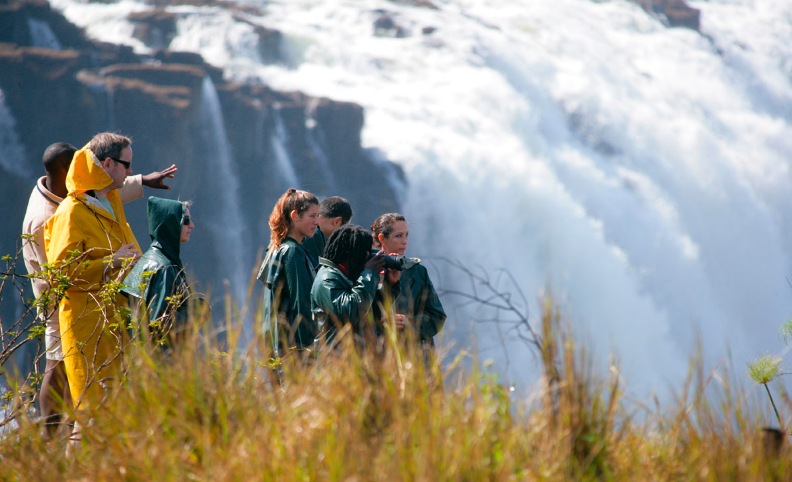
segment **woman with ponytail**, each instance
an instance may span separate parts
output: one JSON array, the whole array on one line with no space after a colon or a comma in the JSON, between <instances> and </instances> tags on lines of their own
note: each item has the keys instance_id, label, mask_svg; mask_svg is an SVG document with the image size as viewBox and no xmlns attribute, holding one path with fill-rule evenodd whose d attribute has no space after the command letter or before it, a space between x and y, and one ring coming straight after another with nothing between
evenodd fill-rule
<instances>
[{"instance_id":1,"label":"woman with ponytail","mask_svg":"<svg viewBox=\"0 0 792 482\"><path fill-rule=\"evenodd\" d=\"M440 332L446 320L446 314L431 281L427 269L419 263L398 273L390 273L394 270L386 270L385 280L388 284L397 279L398 287L398 295L394 301L394 326L400 330L413 330L425 350L434 351L434 336ZM387 213L378 217L371 227L373 238L373 245L388 254L395 256L404 255L408 245L409 230L406 218L399 213Z\"/></svg>"},{"instance_id":2,"label":"woman with ponytail","mask_svg":"<svg viewBox=\"0 0 792 482\"><path fill-rule=\"evenodd\" d=\"M317 334L317 330L311 316L310 292L316 270L302 244L303 239L312 237L318 225L319 201L312 193L291 188L282 195L275 205L269 219L271 234L270 242L265 259L259 271L258 279L265 287L264 308L264 333L271 341L274 352L273 359L282 356L284 347L302 349L312 345Z\"/></svg>"}]
</instances>

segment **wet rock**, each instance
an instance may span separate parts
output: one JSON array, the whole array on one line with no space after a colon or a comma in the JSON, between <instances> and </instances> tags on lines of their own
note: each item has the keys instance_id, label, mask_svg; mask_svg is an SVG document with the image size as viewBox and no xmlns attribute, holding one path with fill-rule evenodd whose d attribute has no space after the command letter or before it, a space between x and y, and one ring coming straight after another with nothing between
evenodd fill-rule
<instances>
[{"instance_id":1,"label":"wet rock","mask_svg":"<svg viewBox=\"0 0 792 482\"><path fill-rule=\"evenodd\" d=\"M373 32L376 37L387 37L404 38L409 36L409 31L404 27L398 24L392 14L388 12L379 11L373 25Z\"/></svg>"},{"instance_id":2,"label":"wet rock","mask_svg":"<svg viewBox=\"0 0 792 482\"><path fill-rule=\"evenodd\" d=\"M700 27L700 10L690 7L685 0L632 0L649 13L662 17L667 21L669 26L689 28L698 31Z\"/></svg>"},{"instance_id":3,"label":"wet rock","mask_svg":"<svg viewBox=\"0 0 792 482\"><path fill-rule=\"evenodd\" d=\"M128 16L128 20L134 25L133 36L141 41L146 45L154 49L160 49L168 47L175 36L177 32L177 15L160 8L148 11L134 12Z\"/></svg>"}]
</instances>

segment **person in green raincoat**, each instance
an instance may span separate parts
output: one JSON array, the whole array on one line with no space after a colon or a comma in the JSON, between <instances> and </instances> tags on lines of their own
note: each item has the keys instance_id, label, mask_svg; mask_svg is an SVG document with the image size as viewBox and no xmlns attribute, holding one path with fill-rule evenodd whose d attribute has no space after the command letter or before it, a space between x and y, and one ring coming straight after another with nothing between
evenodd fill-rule
<instances>
[{"instance_id":1,"label":"person in green raincoat","mask_svg":"<svg viewBox=\"0 0 792 482\"><path fill-rule=\"evenodd\" d=\"M427 269L419 263L401 272L398 282L399 288L398 295L394 301L394 321L398 329L410 329L415 330L417 337L425 349L433 350L434 344L433 337L441 331L447 317L442 305L430 279ZM371 227L373 235L373 244L389 255L404 255L407 248L409 234L407 222L403 215L396 213L386 213L377 218Z\"/></svg>"},{"instance_id":2,"label":"person in green raincoat","mask_svg":"<svg viewBox=\"0 0 792 482\"><path fill-rule=\"evenodd\" d=\"M381 251L374 256L370 256L372 244L371 235L361 227L345 225L337 229L331 236L325 248L325 257L320 258L320 268L311 288L311 310L321 338L328 344L332 344L339 328L346 324L351 324L354 336L359 346L381 334L370 313L376 297L380 271L384 264L384 255Z\"/></svg>"},{"instance_id":3,"label":"person in green raincoat","mask_svg":"<svg viewBox=\"0 0 792 482\"><path fill-rule=\"evenodd\" d=\"M302 244L303 239L313 236L318 224L319 200L311 193L290 188L279 199L272 210L269 220L271 234L270 243L264 260L259 270L257 278L264 286L264 319L263 334L268 338L273 350L273 358L277 359L284 354L284 348L294 347L300 350L311 347L318 332L311 317L310 304L310 291L316 271L308 253Z\"/></svg>"},{"instance_id":4,"label":"person in green raincoat","mask_svg":"<svg viewBox=\"0 0 792 482\"><path fill-rule=\"evenodd\" d=\"M136 319L144 321L143 326L148 333L152 342L167 349L172 348L187 328L189 302L194 298L187 281L180 255L181 244L189 241L195 224L190 214L190 206L188 202L181 202L152 196L148 198L147 209L149 232L152 242L150 246L124 280L125 286L122 290L129 298Z\"/></svg>"}]
</instances>

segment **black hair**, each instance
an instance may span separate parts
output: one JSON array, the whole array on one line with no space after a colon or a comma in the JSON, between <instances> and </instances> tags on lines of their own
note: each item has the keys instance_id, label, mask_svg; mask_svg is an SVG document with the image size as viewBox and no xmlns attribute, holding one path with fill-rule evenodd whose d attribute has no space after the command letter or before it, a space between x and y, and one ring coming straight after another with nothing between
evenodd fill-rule
<instances>
[{"instance_id":1,"label":"black hair","mask_svg":"<svg viewBox=\"0 0 792 482\"><path fill-rule=\"evenodd\" d=\"M344 225L335 230L327 242L324 253L324 257L336 264L343 264L346 268L349 276L353 281L359 276L371 252L372 244L372 237L370 233L361 227L356 225Z\"/></svg>"},{"instance_id":2,"label":"black hair","mask_svg":"<svg viewBox=\"0 0 792 482\"><path fill-rule=\"evenodd\" d=\"M46 172L51 173L55 173L62 170L65 173L68 169L74 154L77 150L73 145L63 142L58 142L47 147L43 155L42 161Z\"/></svg>"},{"instance_id":3,"label":"black hair","mask_svg":"<svg viewBox=\"0 0 792 482\"><path fill-rule=\"evenodd\" d=\"M349 202L344 198L337 196L333 196L325 199L320 203L320 215L325 218L329 218L342 217L342 225L348 223L351 219L353 215L353 211Z\"/></svg>"}]
</instances>

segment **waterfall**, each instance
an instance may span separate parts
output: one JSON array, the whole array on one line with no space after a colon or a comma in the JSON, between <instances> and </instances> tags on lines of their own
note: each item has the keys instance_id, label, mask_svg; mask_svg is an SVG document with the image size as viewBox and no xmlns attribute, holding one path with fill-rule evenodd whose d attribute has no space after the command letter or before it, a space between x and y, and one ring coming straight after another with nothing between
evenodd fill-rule
<instances>
[{"instance_id":1,"label":"waterfall","mask_svg":"<svg viewBox=\"0 0 792 482\"><path fill-rule=\"evenodd\" d=\"M632 3L567 0L551 3L472 0L447 2L430 11L385 2L377 3L406 27L439 26L431 35L414 34L403 39L373 37L371 12L347 2L316 0L296 5L273 3L266 19L283 32L290 65L249 68L274 87L359 103L367 110L362 143L403 166L409 183L403 209L410 223L410 251L421 258L449 257L496 275L505 268L516 280L507 289L523 294L532 320L537 320L542 305L536 301L547 286L597 357L597 368L607 367L609 353L618 352L627 386L641 394L683 380L698 333L702 334L706 362L711 366L730 355L736 364L778 346L777 329L792 311L792 298L785 280L792 268L791 178L787 158L792 149L792 125L776 112L792 112L789 61L789 27L784 21L769 27L762 16L789 16L792 8L779 3L754 11L745 1L701 2L704 33L667 28ZM486 323L471 327L482 358L492 357L506 378L523 387L536 378L535 363L519 339ZM458 309L455 299L444 298L452 326L463 327L488 316ZM465 288L459 274L438 264L437 283L442 288ZM233 69L241 71L240 58L234 57Z\"/></svg>"},{"instance_id":2,"label":"waterfall","mask_svg":"<svg viewBox=\"0 0 792 482\"><path fill-rule=\"evenodd\" d=\"M26 179L31 179L33 176L26 162L26 154L25 149L20 140L16 128L16 121L6 103L5 94L0 89L0 169Z\"/></svg>"},{"instance_id":3,"label":"waterfall","mask_svg":"<svg viewBox=\"0 0 792 482\"><path fill-rule=\"evenodd\" d=\"M338 189L338 185L335 174L330 164L330 161L325 153L324 142L322 142L322 133L316 124L312 119L307 122L306 131L306 141L318 165L320 171L326 182L329 193L335 193Z\"/></svg>"},{"instance_id":4,"label":"waterfall","mask_svg":"<svg viewBox=\"0 0 792 482\"><path fill-rule=\"evenodd\" d=\"M326 140L324 134L312 114L306 119L306 141L318 165L320 171L326 182L329 193L336 193L338 190L338 184L335 173L331 165L331 163L326 153ZM308 110L312 113L315 111L317 101L315 99Z\"/></svg>"},{"instance_id":5,"label":"waterfall","mask_svg":"<svg viewBox=\"0 0 792 482\"><path fill-rule=\"evenodd\" d=\"M299 179L288 152L288 134L286 130L279 105L275 103L272 110L275 129L271 137L271 144L279 173L283 182L288 187L299 187Z\"/></svg>"},{"instance_id":6,"label":"waterfall","mask_svg":"<svg viewBox=\"0 0 792 482\"><path fill-rule=\"evenodd\" d=\"M47 22L34 18L28 17L27 21L31 39L32 46L54 50L61 50L62 47L56 36Z\"/></svg>"},{"instance_id":7,"label":"waterfall","mask_svg":"<svg viewBox=\"0 0 792 482\"><path fill-rule=\"evenodd\" d=\"M402 166L408 181L402 210L410 222L410 253L423 258L447 256L494 274L508 268L535 323L542 307L537 300L548 286L581 337L605 365L610 352L618 353L627 385L661 390L682 380L700 334L707 368L728 360L736 366L779 346L778 327L792 314L792 294L786 280L792 277L792 118L792 22L792 2L740 0L695 1L702 14L702 32L669 28L631 2L474 0L434 2L436 10L390 1L307 0L299 2L270 2L256 21L282 31L287 58L283 65L263 65L224 34L246 27L227 14L219 24L199 23L180 39L182 48L204 53L231 76L260 79L275 89L358 103L366 110L363 147ZM470 330L483 358L493 357L507 379L527 383L536 364L515 337L503 342L492 325L479 324ZM272 110L275 130L270 140L282 181L294 186L299 180L290 162L283 119L277 107ZM372 27L378 8L386 11L411 34L402 38L374 37ZM442 298L450 317L448 327L467 327L478 314L460 311L452 298ZM459 274L439 268L436 287L454 287ZM95 32L110 37L112 29Z\"/></svg>"},{"instance_id":8,"label":"waterfall","mask_svg":"<svg viewBox=\"0 0 792 482\"><path fill-rule=\"evenodd\" d=\"M107 122L110 130L116 129L115 106L114 104L115 100L115 93L114 89L110 86L106 85L100 85L100 87L105 93L107 105Z\"/></svg>"},{"instance_id":9,"label":"waterfall","mask_svg":"<svg viewBox=\"0 0 792 482\"><path fill-rule=\"evenodd\" d=\"M223 278L229 279L231 292L238 303L243 302L246 290L246 275L251 269L242 262L248 257L243 255L248 252L243 241L245 225L243 219L239 194L239 180L225 128L225 124L217 92L211 79L207 76L203 81L201 93L202 101L200 122L201 134L197 136L205 150L199 154L204 158L205 171L201 174L211 181L204 184L205 188L212 189L213 193L204 193L203 199L212 200L217 199L217 203L196 204L195 209L197 224L204 220L199 229L206 229L214 239L216 265Z\"/></svg>"}]
</instances>

